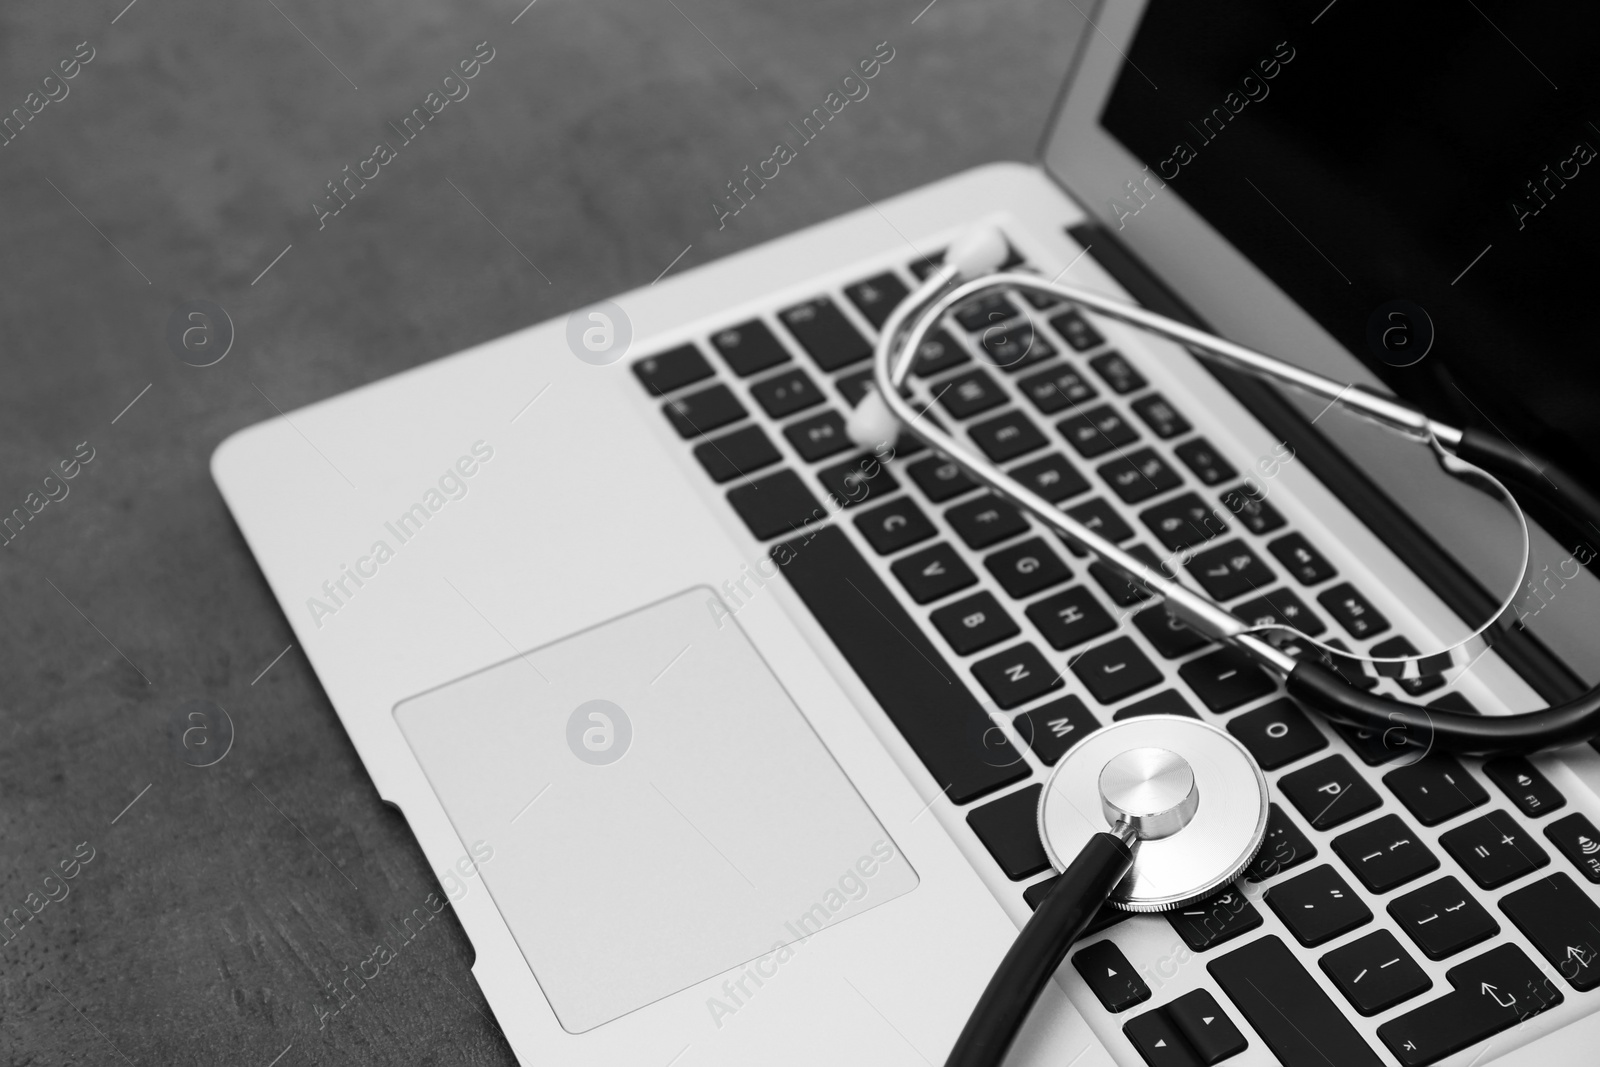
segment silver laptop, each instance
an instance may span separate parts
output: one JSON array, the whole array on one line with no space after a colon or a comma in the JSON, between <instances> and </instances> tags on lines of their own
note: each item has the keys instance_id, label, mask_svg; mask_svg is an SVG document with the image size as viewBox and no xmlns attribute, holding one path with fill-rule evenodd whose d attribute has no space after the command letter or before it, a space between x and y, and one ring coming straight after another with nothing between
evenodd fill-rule
<instances>
[{"instance_id":1,"label":"silver laptop","mask_svg":"<svg viewBox=\"0 0 1600 1067\"><path fill-rule=\"evenodd\" d=\"M1571 287L1528 258L1545 238L1528 192L1469 211L1460 189L1495 180L1493 159L1462 175L1449 131L1479 122L1478 138L1558 123L1554 112L1450 112L1450 100L1537 98L1540 49L1566 50L1555 31L1518 23L1517 46L1472 11L1444 17L1445 51L1400 47L1419 27L1354 1L1292 9L1253 1L1244 5L1114 4L1096 10L1037 163L985 166L239 432L215 452L215 479L383 798L403 811L475 950L475 976L521 1063L620 1065L941 1063L996 964L1053 876L1034 827L1042 780L1061 755L1097 725L1152 711L1194 715L1230 729L1267 767L1275 804L1268 844L1247 877L1216 898L1165 916L1102 915L1073 951L1007 1061L1043 1065L1586 1063L1599 1037L1600 758L1587 746L1535 760L1427 760L1300 712L1270 677L1179 627L1075 548L988 496L942 456L908 443L890 463L866 462L844 434L879 323L955 238L977 222L1000 226L1022 268L1156 306L1341 378L1436 405L1469 397L1507 430L1593 449L1571 405L1547 404L1557 351L1578 320L1530 315L1517 296ZM1359 650L1428 647L1480 610L1496 549L1458 520L1426 465L1333 412L1211 370L1181 349L1070 308L1005 293L955 311L919 353L914 388L936 418L1107 536L1166 557L1172 514L1215 512L1186 574L1242 615L1282 618ZM1457 676L1410 683L1409 698L1489 715L1539 707L1595 671L1580 622L1595 601L1585 548L1535 533L1545 579L1529 591L1528 630ZM1526 164L1577 167L1579 130ZM1524 329L1529 355L1496 363L1504 329ZM1540 200L1553 213L1584 192Z\"/></svg>"}]
</instances>

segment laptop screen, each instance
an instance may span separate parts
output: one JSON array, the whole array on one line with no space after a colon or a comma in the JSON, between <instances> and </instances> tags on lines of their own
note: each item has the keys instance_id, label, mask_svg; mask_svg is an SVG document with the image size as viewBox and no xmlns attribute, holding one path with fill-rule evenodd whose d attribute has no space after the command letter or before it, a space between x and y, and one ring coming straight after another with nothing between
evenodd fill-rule
<instances>
[{"instance_id":1,"label":"laptop screen","mask_svg":"<svg viewBox=\"0 0 1600 1067\"><path fill-rule=\"evenodd\" d=\"M1600 7L1582 3L1531 5L1479 0L1444 7L1359 0L1150 1L1101 116L1101 125L1219 232L1393 389L1445 422L1497 430L1594 479L1600 464L1600 353L1594 340L1600 306L1600 116L1593 43L1600 38Z\"/></svg>"}]
</instances>

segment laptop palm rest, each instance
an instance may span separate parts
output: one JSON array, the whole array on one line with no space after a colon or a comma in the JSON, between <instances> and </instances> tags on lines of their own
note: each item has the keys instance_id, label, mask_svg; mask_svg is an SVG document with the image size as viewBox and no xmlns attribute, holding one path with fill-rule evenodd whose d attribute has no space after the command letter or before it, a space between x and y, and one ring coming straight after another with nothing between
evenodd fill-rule
<instances>
[{"instance_id":1,"label":"laptop palm rest","mask_svg":"<svg viewBox=\"0 0 1600 1067\"><path fill-rule=\"evenodd\" d=\"M768 979L805 948L802 939L914 889L918 877L820 741L743 631L709 588L698 587L403 701L395 707L396 720L462 841L490 845L494 857L478 871L563 1028L579 1034L746 962Z\"/></svg>"}]
</instances>

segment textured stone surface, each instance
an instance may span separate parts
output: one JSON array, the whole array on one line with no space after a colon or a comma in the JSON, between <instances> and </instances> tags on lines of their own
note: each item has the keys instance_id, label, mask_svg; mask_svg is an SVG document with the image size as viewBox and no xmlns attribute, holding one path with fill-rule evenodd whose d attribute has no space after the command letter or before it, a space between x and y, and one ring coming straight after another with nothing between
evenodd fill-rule
<instances>
[{"instance_id":1,"label":"textured stone surface","mask_svg":"<svg viewBox=\"0 0 1600 1067\"><path fill-rule=\"evenodd\" d=\"M95 855L0 952L0 1046L5 1064L234 1064L303 1063L512 1064L470 972L471 948L447 908L342 1013L326 986L366 959L390 922L438 888L400 817L382 805L298 649L253 681L290 641L288 628L212 484L206 463L215 444L240 427L649 281L691 242L678 271L981 162L1031 158L1082 21L1073 7L1036 0L941 0L911 25L923 4L771 3L540 0L513 25L522 0L313 4L303 0L136 0L19 0L0 9L0 111L17 107L85 39L95 55L0 155L0 514L42 491L47 468L87 441L95 457L0 556L0 911L44 900L45 875L86 841ZM886 38L897 55L871 90L747 211L718 233L710 196ZM496 51L471 87L320 233L311 205L346 163L353 166L481 40ZM170 311L193 297L225 306L238 333L228 358L204 370L180 364L163 340ZM238 730L233 751L208 770L184 765L176 743L187 700L225 706Z\"/></svg>"}]
</instances>

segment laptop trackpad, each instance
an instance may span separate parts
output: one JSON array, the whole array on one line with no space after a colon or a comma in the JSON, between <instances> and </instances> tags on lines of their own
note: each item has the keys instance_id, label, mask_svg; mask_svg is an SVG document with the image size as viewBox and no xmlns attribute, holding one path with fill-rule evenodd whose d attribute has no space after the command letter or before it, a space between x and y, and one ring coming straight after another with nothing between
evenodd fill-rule
<instances>
[{"instance_id":1,"label":"laptop trackpad","mask_svg":"<svg viewBox=\"0 0 1600 1067\"><path fill-rule=\"evenodd\" d=\"M918 878L740 628L709 589L701 586L397 704L395 717L463 843L485 842L494 853L478 870L564 1029L582 1032L750 960L767 976L804 947L794 942L911 890Z\"/></svg>"}]
</instances>

